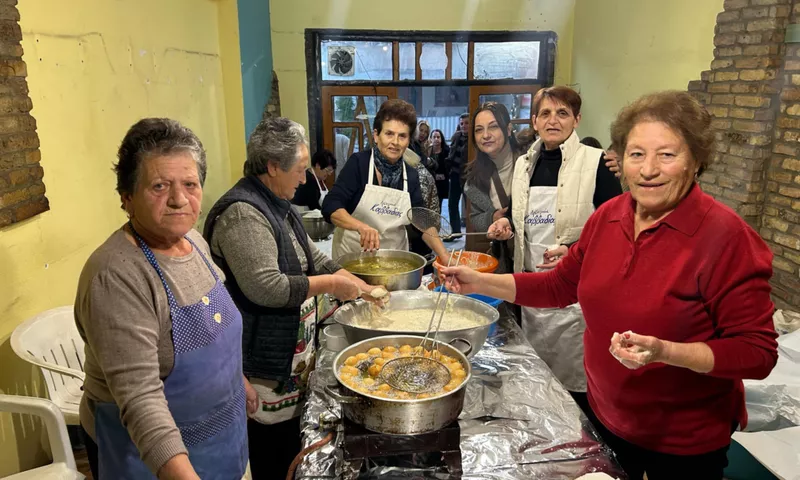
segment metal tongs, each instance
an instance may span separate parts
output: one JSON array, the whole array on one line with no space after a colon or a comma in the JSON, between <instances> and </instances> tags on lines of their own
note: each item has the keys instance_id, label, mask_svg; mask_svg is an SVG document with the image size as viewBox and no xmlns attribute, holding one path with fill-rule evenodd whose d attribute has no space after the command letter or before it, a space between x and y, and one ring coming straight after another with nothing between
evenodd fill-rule
<instances>
[{"instance_id":1,"label":"metal tongs","mask_svg":"<svg viewBox=\"0 0 800 480\"><path fill-rule=\"evenodd\" d=\"M438 293L428 328L418 347L412 352L412 356L393 359L384 364L380 375L385 383L398 390L413 393L426 393L439 391L451 381L450 370L440 361L439 343L435 339L438 334L447 306L450 292L446 292L444 305L440 311L439 307L444 287ZM454 249L450 254L447 266L450 267L455 257L457 264L464 250L460 249L457 254ZM428 344L430 353L429 357L423 356ZM438 311L439 319L434 331L433 327Z\"/></svg>"}]
</instances>

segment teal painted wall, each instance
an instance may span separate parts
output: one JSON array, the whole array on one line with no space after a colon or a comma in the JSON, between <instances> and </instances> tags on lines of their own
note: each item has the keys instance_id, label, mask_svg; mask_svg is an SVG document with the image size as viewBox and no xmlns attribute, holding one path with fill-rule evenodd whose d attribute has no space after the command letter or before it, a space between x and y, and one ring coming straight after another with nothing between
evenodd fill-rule
<instances>
[{"instance_id":1,"label":"teal painted wall","mask_svg":"<svg viewBox=\"0 0 800 480\"><path fill-rule=\"evenodd\" d=\"M247 139L261 119L265 106L269 100L271 92L273 62L272 57L271 34L269 4L269 0L238 0L239 35L245 124L245 134Z\"/></svg>"}]
</instances>

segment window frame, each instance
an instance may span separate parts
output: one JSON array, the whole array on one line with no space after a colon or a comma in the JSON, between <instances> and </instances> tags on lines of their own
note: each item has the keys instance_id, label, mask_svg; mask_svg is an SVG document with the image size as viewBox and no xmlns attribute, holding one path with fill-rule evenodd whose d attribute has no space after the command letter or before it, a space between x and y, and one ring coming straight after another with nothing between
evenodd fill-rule
<instances>
[{"instance_id":1,"label":"window frame","mask_svg":"<svg viewBox=\"0 0 800 480\"><path fill-rule=\"evenodd\" d=\"M305 43L309 129L314 134L311 140L313 148L323 144L321 89L330 86L340 87L349 86L353 87L454 86L509 85L525 85L533 83L545 86L554 85L557 34L552 31L412 31L321 29L310 28L305 30ZM366 80L336 81L322 79L322 50L321 41L379 41L392 43L393 73L393 80L375 81ZM473 78L474 43L531 42L536 41L540 43L537 79L490 79L478 80ZM421 52L421 43L445 43L448 61L444 79L436 80L422 80L419 59ZM399 80L399 43L416 43L416 78L412 80ZM463 42L468 43L468 52L467 79L452 79L452 43Z\"/></svg>"}]
</instances>

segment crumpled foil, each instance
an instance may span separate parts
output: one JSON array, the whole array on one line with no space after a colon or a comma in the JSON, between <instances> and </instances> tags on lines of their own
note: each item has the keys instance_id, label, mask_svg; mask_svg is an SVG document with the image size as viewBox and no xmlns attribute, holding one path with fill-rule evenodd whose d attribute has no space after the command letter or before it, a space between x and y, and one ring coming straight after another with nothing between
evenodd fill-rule
<instances>
[{"instance_id":1,"label":"crumpled foil","mask_svg":"<svg viewBox=\"0 0 800 480\"><path fill-rule=\"evenodd\" d=\"M614 460L611 451L599 441L596 432L569 395L528 343L513 318L504 315L492 330L486 343L472 360L472 379L468 385L463 410L459 418L461 459L464 479L528 479L572 480L590 472L603 472L620 479L626 478ZM331 368L336 353L322 347L317 358L317 368L310 379L311 390L302 416L303 444L307 447L317 442L332 431L336 433L332 442L307 456L297 470L296 479L351 478L443 479L452 478L441 466L390 466L367 462L366 471L358 472L359 467L345 461L339 448L343 435L340 406L324 392L325 385L335 385L336 381Z\"/></svg>"},{"instance_id":2,"label":"crumpled foil","mask_svg":"<svg viewBox=\"0 0 800 480\"><path fill-rule=\"evenodd\" d=\"M778 360L776 366L768 377L762 380L744 380L748 418L747 432L772 431L800 425L800 379L797 374L800 367L800 330L778 337Z\"/></svg>"}]
</instances>

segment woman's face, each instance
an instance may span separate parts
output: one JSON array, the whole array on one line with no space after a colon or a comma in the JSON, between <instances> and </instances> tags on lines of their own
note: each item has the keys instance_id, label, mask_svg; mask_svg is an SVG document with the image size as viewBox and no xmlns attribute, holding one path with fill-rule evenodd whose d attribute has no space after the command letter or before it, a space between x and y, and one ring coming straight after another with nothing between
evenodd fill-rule
<instances>
[{"instance_id":1,"label":"woman's face","mask_svg":"<svg viewBox=\"0 0 800 480\"><path fill-rule=\"evenodd\" d=\"M485 110L478 113L475 118L473 128L474 136L478 149L490 156L494 157L502 151L506 143L505 136L494 115L491 111Z\"/></svg>"},{"instance_id":2,"label":"woman's face","mask_svg":"<svg viewBox=\"0 0 800 480\"><path fill-rule=\"evenodd\" d=\"M655 121L647 121L636 124L629 134L623 160L623 173L638 207L650 216L662 217L672 211L687 194L693 182L698 168L683 137L664 123Z\"/></svg>"},{"instance_id":3,"label":"woman's face","mask_svg":"<svg viewBox=\"0 0 800 480\"><path fill-rule=\"evenodd\" d=\"M567 140L578 125L580 120L580 114L576 117L570 107L563 103L557 102L547 96L540 104L538 112L534 118L534 129L542 139L546 149L551 150L556 148Z\"/></svg>"},{"instance_id":4,"label":"woman's face","mask_svg":"<svg viewBox=\"0 0 800 480\"><path fill-rule=\"evenodd\" d=\"M390 163L395 163L401 159L410 142L410 128L406 123L396 120L388 120L383 122L382 130L379 134L375 129L373 133L374 140L380 152Z\"/></svg>"},{"instance_id":5,"label":"woman's face","mask_svg":"<svg viewBox=\"0 0 800 480\"><path fill-rule=\"evenodd\" d=\"M328 176L334 172L334 167L330 166L321 169L319 165L314 165L314 172L316 176L320 181L324 181Z\"/></svg>"},{"instance_id":6,"label":"woman's face","mask_svg":"<svg viewBox=\"0 0 800 480\"><path fill-rule=\"evenodd\" d=\"M297 152L297 161L287 172L280 168L277 164L270 162L267 167L267 171L268 181L267 185L274 194L280 198L286 200L290 200L294 198L296 190L300 185L305 183L306 177L306 171L309 160L309 151L306 145L301 143L298 147Z\"/></svg>"},{"instance_id":7,"label":"woman's face","mask_svg":"<svg viewBox=\"0 0 800 480\"><path fill-rule=\"evenodd\" d=\"M443 141L440 132L436 131L435 130L432 134L431 139L431 144L437 148L441 146Z\"/></svg>"},{"instance_id":8,"label":"woman's face","mask_svg":"<svg viewBox=\"0 0 800 480\"><path fill-rule=\"evenodd\" d=\"M423 143L427 141L429 137L430 131L430 127L426 124L423 123L418 126L419 134L419 139L420 143Z\"/></svg>"},{"instance_id":9,"label":"woman's face","mask_svg":"<svg viewBox=\"0 0 800 480\"><path fill-rule=\"evenodd\" d=\"M135 225L136 230L141 234L162 241L171 242L179 240L193 228L199 216L202 199L202 189L195 159L190 152L180 152L174 154L147 158L141 164L135 191L132 195L123 195L123 204Z\"/></svg>"}]
</instances>

